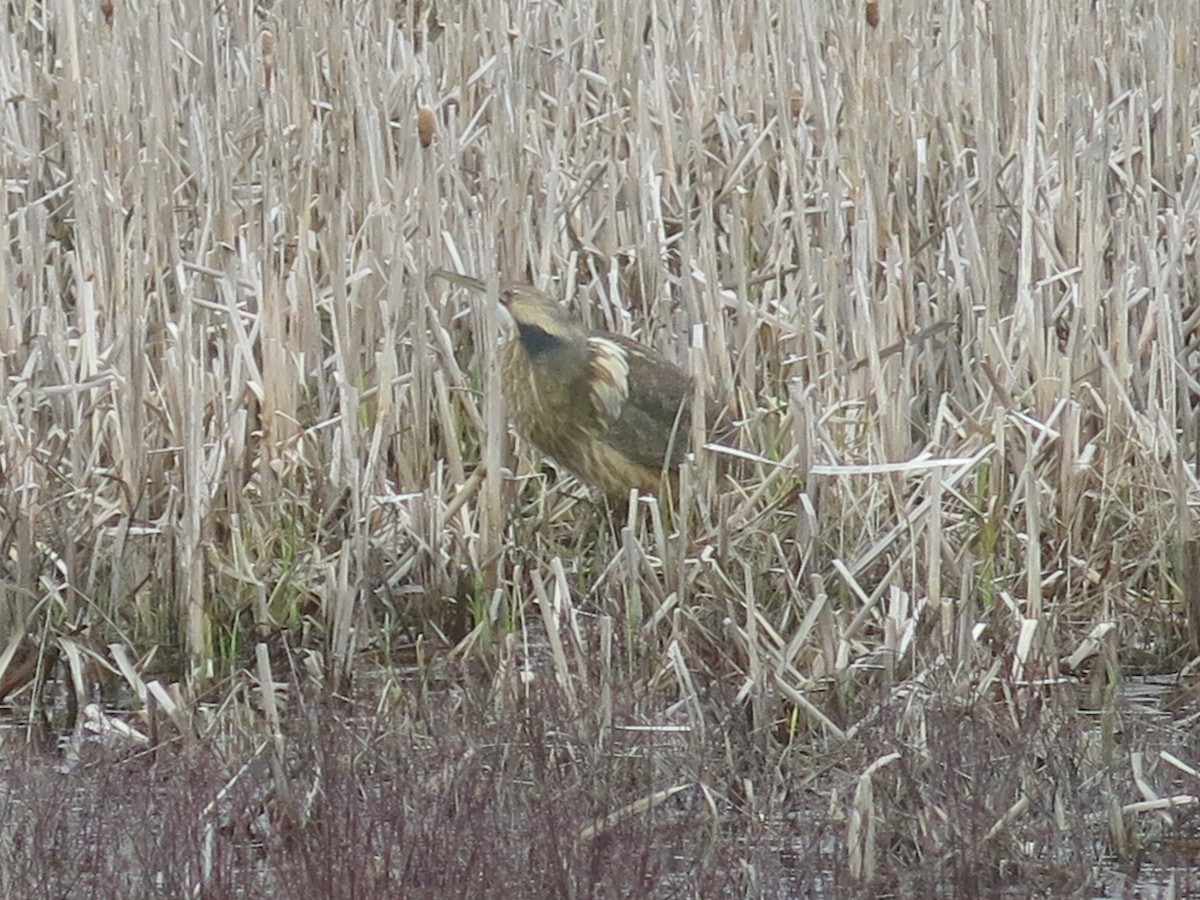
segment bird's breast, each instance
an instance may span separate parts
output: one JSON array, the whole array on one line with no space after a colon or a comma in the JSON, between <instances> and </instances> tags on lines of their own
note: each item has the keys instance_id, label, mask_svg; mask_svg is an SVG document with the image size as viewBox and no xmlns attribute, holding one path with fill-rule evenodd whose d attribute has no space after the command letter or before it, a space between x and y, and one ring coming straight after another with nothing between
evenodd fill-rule
<instances>
[{"instance_id":1,"label":"bird's breast","mask_svg":"<svg viewBox=\"0 0 1200 900\"><path fill-rule=\"evenodd\" d=\"M550 455L559 456L565 446L577 442L594 427L594 414L590 408L586 388L587 369L585 360L570 352L570 348L560 340L536 354L530 354L523 338L509 343L505 349L502 375L509 401L511 417L521 435Z\"/></svg>"}]
</instances>

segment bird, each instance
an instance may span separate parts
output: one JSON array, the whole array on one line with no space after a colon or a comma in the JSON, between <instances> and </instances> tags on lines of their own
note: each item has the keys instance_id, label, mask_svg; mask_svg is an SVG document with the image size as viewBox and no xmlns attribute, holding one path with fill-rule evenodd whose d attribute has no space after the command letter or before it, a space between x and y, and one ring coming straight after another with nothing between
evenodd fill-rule
<instances>
[{"instance_id":1,"label":"bird","mask_svg":"<svg viewBox=\"0 0 1200 900\"><path fill-rule=\"evenodd\" d=\"M554 299L526 283L511 282L501 285L499 301L515 324L516 333L502 349L501 380L513 424L519 436L584 482L618 503L628 498L630 490L658 494L673 481L690 445L695 384L692 376L650 348L626 336L606 331L590 332ZM448 280L481 291L485 285L480 279L440 270L436 274ZM714 422L718 407L706 398L707 422Z\"/></svg>"}]
</instances>

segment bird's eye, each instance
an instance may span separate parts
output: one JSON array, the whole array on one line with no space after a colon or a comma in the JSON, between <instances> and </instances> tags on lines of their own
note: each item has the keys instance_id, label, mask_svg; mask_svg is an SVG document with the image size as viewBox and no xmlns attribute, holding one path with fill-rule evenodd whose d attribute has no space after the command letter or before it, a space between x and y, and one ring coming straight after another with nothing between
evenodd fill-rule
<instances>
[{"instance_id":1,"label":"bird's eye","mask_svg":"<svg viewBox=\"0 0 1200 900\"><path fill-rule=\"evenodd\" d=\"M515 297L515 290L511 288L502 288L500 291L499 300L502 305L507 306Z\"/></svg>"}]
</instances>

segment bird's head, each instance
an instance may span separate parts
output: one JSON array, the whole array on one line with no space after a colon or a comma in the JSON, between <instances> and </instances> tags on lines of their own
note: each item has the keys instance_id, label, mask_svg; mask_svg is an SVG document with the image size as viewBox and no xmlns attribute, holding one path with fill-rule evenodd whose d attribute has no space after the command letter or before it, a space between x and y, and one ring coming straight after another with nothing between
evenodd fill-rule
<instances>
[{"instance_id":1,"label":"bird's head","mask_svg":"<svg viewBox=\"0 0 1200 900\"><path fill-rule=\"evenodd\" d=\"M588 334L582 325L569 316L557 302L528 284L516 282L502 284L499 302L517 327L520 342L531 358L549 351L585 347ZM486 289L485 282L477 278L439 269L431 273L431 278L440 278L483 293Z\"/></svg>"},{"instance_id":2,"label":"bird's head","mask_svg":"<svg viewBox=\"0 0 1200 900\"><path fill-rule=\"evenodd\" d=\"M557 302L528 285L513 283L501 287L500 302L516 324L520 341L531 357L574 343L586 341L588 333L580 324L570 317Z\"/></svg>"}]
</instances>

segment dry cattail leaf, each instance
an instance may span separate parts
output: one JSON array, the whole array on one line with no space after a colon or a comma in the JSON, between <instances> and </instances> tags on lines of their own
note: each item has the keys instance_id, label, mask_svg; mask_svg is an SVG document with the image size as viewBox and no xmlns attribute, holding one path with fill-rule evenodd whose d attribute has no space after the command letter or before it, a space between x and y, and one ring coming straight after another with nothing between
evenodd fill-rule
<instances>
[{"instance_id":1,"label":"dry cattail leaf","mask_svg":"<svg viewBox=\"0 0 1200 900\"><path fill-rule=\"evenodd\" d=\"M417 130L420 143L423 148L427 148L431 145L435 131L435 118L433 109L427 106L422 106L418 109L417 118Z\"/></svg>"}]
</instances>

